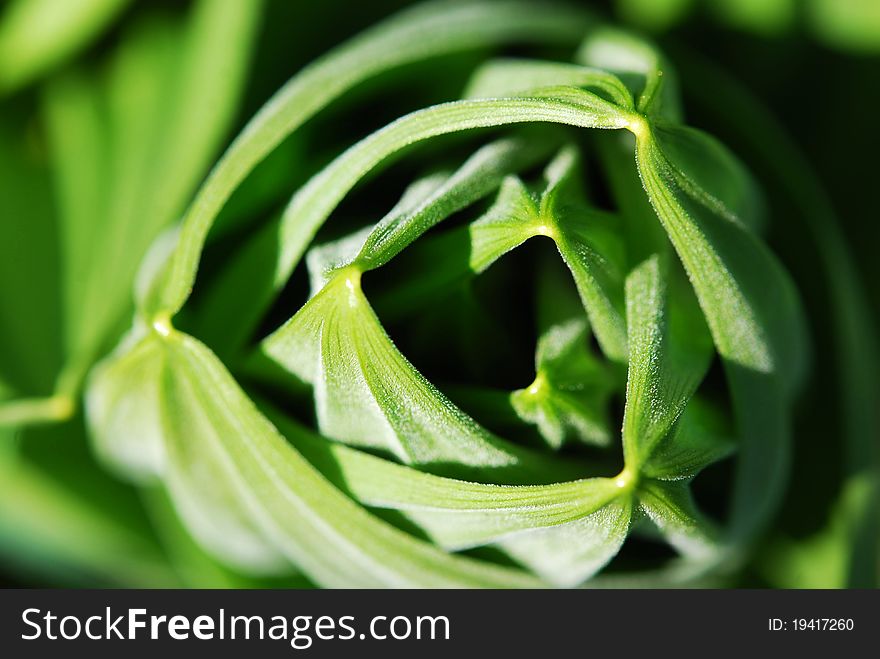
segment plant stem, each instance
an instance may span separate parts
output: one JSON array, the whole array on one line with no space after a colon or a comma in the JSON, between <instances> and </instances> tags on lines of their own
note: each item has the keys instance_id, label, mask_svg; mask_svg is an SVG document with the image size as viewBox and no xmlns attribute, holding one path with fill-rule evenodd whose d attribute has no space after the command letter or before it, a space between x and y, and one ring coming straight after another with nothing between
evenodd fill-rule
<instances>
[{"instance_id":1,"label":"plant stem","mask_svg":"<svg viewBox=\"0 0 880 659\"><path fill-rule=\"evenodd\" d=\"M41 423L58 423L69 419L75 411L75 404L70 397L63 395L56 395L51 397L41 398L26 398L8 401L0 404L0 427L10 427L22 425Z\"/></svg>"}]
</instances>

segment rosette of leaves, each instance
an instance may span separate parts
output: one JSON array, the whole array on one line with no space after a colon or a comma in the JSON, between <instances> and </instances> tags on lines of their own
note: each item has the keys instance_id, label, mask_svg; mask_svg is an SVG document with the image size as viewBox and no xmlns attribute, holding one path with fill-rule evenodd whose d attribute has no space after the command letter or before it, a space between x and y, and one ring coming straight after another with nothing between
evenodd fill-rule
<instances>
[{"instance_id":1,"label":"rosette of leaves","mask_svg":"<svg viewBox=\"0 0 880 659\"><path fill-rule=\"evenodd\" d=\"M164 487L188 535L220 564L256 576L300 573L315 585L331 587L499 587L720 583L741 565L777 511L787 478L793 406L807 370L809 350L799 298L789 276L762 237L767 221L758 185L737 158L709 134L685 125L674 72L654 46L570 8L515 2L438 2L409 9L341 45L294 76L249 122L202 183L178 227L157 238L138 275L133 325L114 352L90 371L84 399L93 448L106 464L140 484ZM338 152L299 187L282 210L256 226L221 214L244 193L257 166L335 101L394 70L510 44L534 47L533 57L464 59L471 70L460 98L414 110ZM466 379L463 373L500 370L491 353L521 364L525 336L529 377L505 389L500 377ZM706 511L694 497L695 487L714 474L716 490ZM356 201L377 188L373 198L397 194L384 215ZM517 310L499 323L491 303L501 298ZM568 49L569 59L539 57Z\"/></svg>"}]
</instances>

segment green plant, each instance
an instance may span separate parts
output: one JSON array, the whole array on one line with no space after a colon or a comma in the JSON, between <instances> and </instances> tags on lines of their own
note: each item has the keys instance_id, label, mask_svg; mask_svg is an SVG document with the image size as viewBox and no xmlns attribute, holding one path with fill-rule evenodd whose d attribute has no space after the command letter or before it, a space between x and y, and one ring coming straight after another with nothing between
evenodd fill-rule
<instances>
[{"instance_id":1,"label":"green plant","mask_svg":"<svg viewBox=\"0 0 880 659\"><path fill-rule=\"evenodd\" d=\"M97 116L99 89L83 77L58 79L46 93L46 115L56 153L70 287L62 298L68 323L61 370L52 396L0 404L0 417L7 425L68 418L82 393L92 445L101 461L145 487L188 574L187 582L239 584L229 569L258 578L299 573L318 586L500 586L727 583L746 561L777 511L787 482L794 402L809 372L807 325L793 281L765 243L765 202L751 173L716 138L684 124L675 72L652 45L573 9L522 2L436 2L406 10L332 51L293 77L248 123L197 190L178 227L166 231L202 173L225 116L208 102L221 97L232 106L258 4L232 3L239 15L205 1L183 37L148 28L118 58L119 74L109 76L109 107L120 122L106 161L83 163L73 156L105 136ZM310 177L283 209L239 244L251 215L245 191L258 165L327 106L368 80L408 65L506 43L577 47L573 60L490 58L476 66L461 99L413 111L353 144ZM431 381L409 360L386 326L410 327L420 316L440 331L417 331L465 368L499 367L478 353L535 331L533 379L506 390L479 382L461 388ZM393 186L399 159L429 165L381 219L349 223L351 231L322 232L324 224L356 187ZM494 327L490 302L476 288L494 274L493 297L512 299L534 328ZM604 569L631 537L673 546L676 558L645 564L637 555ZM110 355L95 366L126 309L136 261L155 238L137 276L133 325ZM117 89L143 75L138 93L158 102L169 87L182 94L175 109L155 115ZM715 512L706 515L693 500L691 481L717 462ZM288 282L306 277L312 293L291 315ZM222 56L237 69L232 79L205 76L209 61ZM180 79L162 77L180 47L191 56ZM109 164L122 171L109 199L101 193ZM223 262L204 273L198 266L214 249ZM504 265L522 254L528 277ZM222 213L239 200L245 220ZM512 439L502 439L494 425L508 424ZM264 331L281 309L289 319ZM82 245L96 238L98 259ZM440 148L420 160L427 142ZM504 349L502 362L522 356Z\"/></svg>"}]
</instances>

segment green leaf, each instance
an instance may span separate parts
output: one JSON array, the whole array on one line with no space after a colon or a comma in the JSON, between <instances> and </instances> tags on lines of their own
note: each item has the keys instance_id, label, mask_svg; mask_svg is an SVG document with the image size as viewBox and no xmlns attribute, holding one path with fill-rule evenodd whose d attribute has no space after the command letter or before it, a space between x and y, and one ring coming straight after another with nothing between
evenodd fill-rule
<instances>
[{"instance_id":1,"label":"green leaf","mask_svg":"<svg viewBox=\"0 0 880 659\"><path fill-rule=\"evenodd\" d=\"M694 397L688 404L672 431L657 446L642 468L642 473L651 478L662 480L682 480L692 478L707 466L727 457L735 450L736 444L728 437L730 430L724 428L718 414L709 405Z\"/></svg>"},{"instance_id":2,"label":"green leaf","mask_svg":"<svg viewBox=\"0 0 880 659\"><path fill-rule=\"evenodd\" d=\"M65 265L68 361L62 384L67 393L76 389L89 366L99 355L125 315L138 263L157 234L172 221L201 175L229 125L242 87L260 3L199 1L184 26L156 18L136 25L113 56L106 82L76 74L51 85L45 103L61 204L62 230Z\"/></svg>"},{"instance_id":3,"label":"green leaf","mask_svg":"<svg viewBox=\"0 0 880 659\"><path fill-rule=\"evenodd\" d=\"M106 138L108 146L108 163L93 176L103 176L105 200L94 210L104 216L92 221L99 226L89 232L90 251L98 256L91 261L78 303L82 309L74 319L83 322L78 332L80 339L72 359L90 363L98 357L114 330L119 330L131 302L131 290L140 260L161 227L153 213L142 216L150 191L148 182L159 162L154 161L157 139L162 129L169 83L181 51L181 28L171 20L155 17L133 26L112 58L104 81L95 83L106 104ZM76 216L61 218L74 231L78 230ZM56 134L67 129L61 127Z\"/></svg>"},{"instance_id":4,"label":"green leaf","mask_svg":"<svg viewBox=\"0 0 880 659\"><path fill-rule=\"evenodd\" d=\"M638 490L638 499L640 508L658 528L669 543L685 556L693 559L707 560L716 556L718 546L715 541L716 534L712 526L695 508L689 488L683 482L670 482L647 480L640 483Z\"/></svg>"},{"instance_id":5,"label":"green leaf","mask_svg":"<svg viewBox=\"0 0 880 659\"><path fill-rule=\"evenodd\" d=\"M540 434L551 447L558 449L568 437L592 444L607 445L611 439L611 423L609 417L610 396L618 384L617 374L603 364L588 346L590 331L577 293L562 267L548 258L538 263L536 294L536 315L539 335L535 356L535 378L529 386L510 393L508 404L522 421L537 425ZM496 409L483 418L492 418L505 413Z\"/></svg>"},{"instance_id":6,"label":"green leaf","mask_svg":"<svg viewBox=\"0 0 880 659\"><path fill-rule=\"evenodd\" d=\"M425 530L433 541L448 549L455 550L494 544L550 582L560 586L574 586L589 578L617 553L627 534L631 510L630 494L615 479L594 478L542 486L517 486L487 485L435 476L342 446L329 444L293 423L274 415L287 437L320 469L331 476L357 499L370 506L396 509Z\"/></svg>"},{"instance_id":7,"label":"green leaf","mask_svg":"<svg viewBox=\"0 0 880 659\"><path fill-rule=\"evenodd\" d=\"M290 446L256 408L207 348L186 335L175 333L167 339L168 367L163 385L164 427L168 444L188 444L192 453L216 456L209 464L218 469L213 478L198 481L206 489L197 496L197 506L216 493L218 483L224 488L223 496L235 499L249 512L250 519L269 541L320 585L354 587L401 586L525 586L535 583L517 572L466 559L450 556L391 527L368 514L328 483ZM177 499L178 508L188 504ZM214 509L218 516L224 509Z\"/></svg>"},{"instance_id":8,"label":"green leaf","mask_svg":"<svg viewBox=\"0 0 880 659\"><path fill-rule=\"evenodd\" d=\"M252 48L257 40L260 16L264 5L263 0L243 2L236 0L201 0L194 3L188 17L180 61L175 65L175 77L169 89L172 100L160 133L160 152L156 159L155 177L151 184L153 211L162 227L178 217L225 140L234 120L247 80Z\"/></svg>"},{"instance_id":9,"label":"green leaf","mask_svg":"<svg viewBox=\"0 0 880 659\"><path fill-rule=\"evenodd\" d=\"M383 265L435 224L485 196L498 187L506 175L525 169L536 162L538 158L548 154L553 143L536 144L514 138L492 143L478 150L452 175L415 203L406 198L373 228L354 261L364 270L374 269Z\"/></svg>"},{"instance_id":10,"label":"green leaf","mask_svg":"<svg viewBox=\"0 0 880 659\"><path fill-rule=\"evenodd\" d=\"M88 326L94 322L90 317L92 311L83 304L92 284L90 280L96 259L93 249L104 227L107 214L106 181L110 176L106 114L98 85L82 72L53 77L46 86L43 97L43 110L49 137L60 219L59 233L61 257L65 276L61 278L63 291L65 354L77 360L89 346ZM67 367L77 371L88 364Z\"/></svg>"},{"instance_id":11,"label":"green leaf","mask_svg":"<svg viewBox=\"0 0 880 659\"><path fill-rule=\"evenodd\" d=\"M26 85L62 62L86 45L117 17L128 4L130 0L14 0L6 6L0 19L0 91L9 92Z\"/></svg>"},{"instance_id":12,"label":"green leaf","mask_svg":"<svg viewBox=\"0 0 880 659\"><path fill-rule=\"evenodd\" d=\"M247 574L275 574L289 571L287 558L267 538L255 521L246 501L229 481L233 477L229 470L230 457L223 447L223 442L236 435L237 429L229 423L241 423L241 419L225 419L216 415L216 407L205 397L217 395L192 382L195 375L189 368L188 355L168 341L158 340L157 350L165 355L165 367L160 373L158 406L167 461L163 476L178 513L194 538L221 560Z\"/></svg>"},{"instance_id":13,"label":"green leaf","mask_svg":"<svg viewBox=\"0 0 880 659\"><path fill-rule=\"evenodd\" d=\"M324 434L338 441L388 451L405 463L421 465L437 470L466 470L493 479L545 479L576 472L577 468L517 447L494 437L454 405L416 370L394 346L362 292L359 271L345 268L336 272L330 281L285 325L263 342L262 348L266 355L313 387L318 425Z\"/></svg>"},{"instance_id":14,"label":"green leaf","mask_svg":"<svg viewBox=\"0 0 880 659\"><path fill-rule=\"evenodd\" d=\"M287 563L255 529L241 503L224 488L217 488L216 477L223 469L215 452L201 451L191 442L174 442L174 438L183 437L168 431L166 418L174 413L180 398L168 395L169 353L165 341L152 330L142 330L129 336L118 352L99 365L90 384L87 408L95 451L115 470L144 483L160 478L167 483L180 514L193 536L228 563L247 573L261 574L278 572L287 568ZM213 429L200 406L195 406L177 425L187 425L179 431L204 437L207 442ZM209 443L200 445L202 449L212 447Z\"/></svg>"},{"instance_id":15,"label":"green leaf","mask_svg":"<svg viewBox=\"0 0 880 659\"><path fill-rule=\"evenodd\" d=\"M651 132L647 132L638 140L638 161L646 191L690 277L713 334L720 354L743 367L761 373L784 371L791 390L803 371L802 329L794 322L800 315L791 283L766 248L749 233L719 214L716 206L708 202L701 189L682 184L681 162L671 162ZM781 308L791 313L780 313Z\"/></svg>"},{"instance_id":16,"label":"green leaf","mask_svg":"<svg viewBox=\"0 0 880 659\"><path fill-rule=\"evenodd\" d=\"M477 274L484 272L502 256L533 237L547 234L550 228L543 224L534 199L525 185L519 178L512 176L505 179L493 204L483 215L467 227L468 242L470 243L467 267L470 273ZM449 268L443 268L448 272L454 272ZM443 255L440 250L436 248L437 253Z\"/></svg>"},{"instance_id":17,"label":"green leaf","mask_svg":"<svg viewBox=\"0 0 880 659\"><path fill-rule=\"evenodd\" d=\"M474 72L463 95L464 99L495 98L523 94L532 90L552 86L569 86L586 88L604 95L608 100L624 109L634 110L632 94L617 77L604 70L563 63L517 59L498 59L487 62Z\"/></svg>"},{"instance_id":18,"label":"green leaf","mask_svg":"<svg viewBox=\"0 0 880 659\"><path fill-rule=\"evenodd\" d=\"M216 165L187 212L179 246L166 277L157 287L153 297L146 305L147 315L162 313L173 315L181 308L192 288L202 248L210 228L223 205L254 167L309 118L357 84L387 70L440 55L511 41L571 43L579 39L586 26L586 19L580 11L561 8L549 11L524 2L471 2L456 4L437 2L418 6L397 15L332 51L287 82L251 121Z\"/></svg>"},{"instance_id":19,"label":"green leaf","mask_svg":"<svg viewBox=\"0 0 880 659\"><path fill-rule=\"evenodd\" d=\"M637 129L637 158L645 189L688 274L713 335L715 346L725 365L737 415L737 434L742 438L734 507L733 536L742 541L753 536L766 522L778 502L787 469L789 401L804 377L806 346L803 317L791 281L767 249L747 229L718 214L718 209L690 185L682 186L681 163L668 160L647 124Z\"/></svg>"},{"instance_id":20,"label":"green leaf","mask_svg":"<svg viewBox=\"0 0 880 659\"><path fill-rule=\"evenodd\" d=\"M535 532L516 536L500 541L498 545L517 561L521 562L550 583L562 587L573 587L581 584L598 572L618 553L629 531L633 510L631 497L619 497L594 513L569 524L556 528L539 530Z\"/></svg>"},{"instance_id":21,"label":"green leaf","mask_svg":"<svg viewBox=\"0 0 880 659\"><path fill-rule=\"evenodd\" d=\"M674 121L681 120L681 111L676 79L673 71L656 48L638 37L611 27L603 27L590 32L581 45L574 59L579 63L613 73L627 86L636 99L636 110L652 118L661 117Z\"/></svg>"},{"instance_id":22,"label":"green leaf","mask_svg":"<svg viewBox=\"0 0 880 659\"><path fill-rule=\"evenodd\" d=\"M138 482L148 482L161 476L166 468L167 456L160 419L156 413L159 405L160 377L165 367L165 355L158 340L145 328L139 326L131 331L112 354L93 369L88 382L85 405L89 423L92 446L97 456L113 469Z\"/></svg>"},{"instance_id":23,"label":"green leaf","mask_svg":"<svg viewBox=\"0 0 880 659\"><path fill-rule=\"evenodd\" d=\"M46 396L54 391L56 377L60 367L62 347L58 328L60 324L59 255L55 238L56 225L51 204L51 188L41 151L28 128L28 122L15 107L6 105L3 111L3 121L0 126L0 204L3 214L0 230L0 343L3 347L0 356L0 376L22 396Z\"/></svg>"},{"instance_id":24,"label":"green leaf","mask_svg":"<svg viewBox=\"0 0 880 659\"><path fill-rule=\"evenodd\" d=\"M232 588L247 589L278 587L293 588L308 587L312 585L299 575L287 576L281 579L261 579L235 572L212 557L195 541L180 519L167 492L161 487L144 488L143 495L151 520L155 526L162 544L169 556L169 561L187 588Z\"/></svg>"},{"instance_id":25,"label":"green leaf","mask_svg":"<svg viewBox=\"0 0 880 659\"><path fill-rule=\"evenodd\" d=\"M540 337L536 353L536 378L528 387L513 392L510 397L513 408L524 421L536 424L542 436L552 448L559 448L570 434L584 442L604 446L610 444L611 438L607 407L613 383L608 372L587 348L588 326L585 318L571 317L566 321L551 325Z\"/></svg>"},{"instance_id":26,"label":"green leaf","mask_svg":"<svg viewBox=\"0 0 880 659\"><path fill-rule=\"evenodd\" d=\"M574 149L565 149L549 164L545 173L546 188L540 197L538 215L542 223L538 229L553 239L561 256L571 272L594 333L604 353L613 361L624 362L627 356L626 335L622 301L623 263L616 219L570 201L570 189L578 169L578 155Z\"/></svg>"},{"instance_id":27,"label":"green leaf","mask_svg":"<svg viewBox=\"0 0 880 659\"><path fill-rule=\"evenodd\" d=\"M678 419L706 372L711 355L711 345L706 341L700 341L699 333L682 346L673 329L674 323L670 317L671 309L667 306L665 278L659 257L654 256L629 273L626 284L626 295L629 353L629 364L623 427L623 443L627 469L638 472Z\"/></svg>"},{"instance_id":28,"label":"green leaf","mask_svg":"<svg viewBox=\"0 0 880 659\"><path fill-rule=\"evenodd\" d=\"M703 132L686 126L669 126L657 125L654 134L662 151L675 166L674 175L678 178L677 183L691 195L720 216L741 224L754 231L760 232L765 222L764 203L757 184L741 162L717 140Z\"/></svg>"},{"instance_id":29,"label":"green leaf","mask_svg":"<svg viewBox=\"0 0 880 659\"><path fill-rule=\"evenodd\" d=\"M621 493L614 479L592 479L542 486L519 486L487 485L434 476L349 449L333 453L346 485L359 500L371 506L392 508L407 511L407 516L426 529L433 540L446 548L455 550L484 545L508 536L533 529L560 525L583 518L602 508Z\"/></svg>"}]
</instances>

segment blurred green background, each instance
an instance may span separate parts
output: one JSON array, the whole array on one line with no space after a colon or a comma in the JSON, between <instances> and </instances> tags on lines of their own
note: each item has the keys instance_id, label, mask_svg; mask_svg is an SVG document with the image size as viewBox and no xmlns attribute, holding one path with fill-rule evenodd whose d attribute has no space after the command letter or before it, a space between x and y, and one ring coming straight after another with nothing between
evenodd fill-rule
<instances>
[{"instance_id":1,"label":"blurred green background","mask_svg":"<svg viewBox=\"0 0 880 659\"><path fill-rule=\"evenodd\" d=\"M176 219L213 160L277 88L316 56L408 3L394 0L267 1L250 32L231 19L184 1L70 0L13 0L0 4L0 398L45 398L66 387L76 391L88 365L112 348L129 321L128 297L137 264L158 231ZM860 536L876 537L878 488L870 461L876 461L878 393L870 377L848 372L850 364L873 359L863 344L865 331L873 341L880 301L877 212L873 197L880 140L873 128L880 103L880 2L873 0L621 0L589 3L599 15L652 35L679 71L688 122L718 136L754 170L770 202L770 242L795 277L808 308L816 351L812 385L805 394L796 421L794 468L785 507L773 531L737 585L789 587L876 586L877 547ZM24 429L0 428L0 572L5 585L89 585L168 586L304 585L295 579L266 583L243 579L209 560L185 535L161 492L137 491L108 474L91 456L80 413L69 420ZM223 213L221 225L235 238L243 217L265 217L339 148L409 110L456 96L473 57L462 55L433 65L444 75L402 75L408 94L381 96L361 89L357 128L346 120L345 105L310 123L255 172ZM68 336L64 318L80 312L72 301L91 294L62 284L63 254L71 253L59 220L102 206L105 218L139 218L149 203L151 222L137 230L82 250L85 270L92 259L111 259L105 271L119 272L115 302L92 301L96 324L90 336ZM179 153L170 125L182 134L202 131L197 150ZM195 104L186 88L194 79L215 103ZM101 158L105 178L83 180L92 158ZM841 317L841 295L851 295L860 317ZM205 60L222 66L210 76L199 76L200 47ZM38 412L50 420L63 415L52 398ZM156 162L165 163L171 175L146 177ZM224 38L199 40L213 28ZM853 353L840 362L840 342ZM58 153L77 154L70 162L59 162Z\"/></svg>"}]
</instances>

